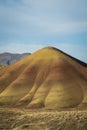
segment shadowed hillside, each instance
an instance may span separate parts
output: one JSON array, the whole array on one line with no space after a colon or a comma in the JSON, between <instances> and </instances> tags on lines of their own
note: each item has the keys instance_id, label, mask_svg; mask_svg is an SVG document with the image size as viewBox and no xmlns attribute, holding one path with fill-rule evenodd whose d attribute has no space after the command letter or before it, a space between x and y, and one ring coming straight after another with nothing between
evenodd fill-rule
<instances>
[{"instance_id":1,"label":"shadowed hillside","mask_svg":"<svg viewBox=\"0 0 87 130\"><path fill-rule=\"evenodd\" d=\"M85 63L83 63L76 59L53 47L46 47L40 50L9 66L0 71L0 105L19 106L31 108L39 108L44 107L50 109L65 108L76 107L80 104L84 103L85 105L87 102L87 68Z\"/></svg>"}]
</instances>

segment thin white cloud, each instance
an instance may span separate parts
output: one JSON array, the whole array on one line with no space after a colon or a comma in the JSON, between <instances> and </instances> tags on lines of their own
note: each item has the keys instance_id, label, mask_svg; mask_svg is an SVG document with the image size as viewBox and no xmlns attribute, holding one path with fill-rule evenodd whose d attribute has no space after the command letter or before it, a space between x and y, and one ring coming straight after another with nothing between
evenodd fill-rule
<instances>
[{"instance_id":1,"label":"thin white cloud","mask_svg":"<svg viewBox=\"0 0 87 130\"><path fill-rule=\"evenodd\" d=\"M0 52L8 51L11 52L21 52L19 53L26 52L30 52L35 51L41 48L45 45L44 41L48 42L51 41L51 35L53 40L52 42L56 41L56 43L58 38L57 38L60 34L63 35L69 34L73 37L76 33L80 34L87 31L87 0L20 0L20 4L19 2L14 0L10 1L6 0L5 1L1 0L0 3L0 39L1 37L0 45L3 42L4 46L0 46ZM60 46L59 41L55 45L62 50L66 52L70 52L70 54L74 55L81 57L81 59L86 59L87 51L85 46L76 46L77 39L79 43L79 38L75 39L76 38L72 38L73 41L68 44L61 44ZM37 43L38 41L42 42L42 45ZM85 42L86 45L87 40L83 40L83 38L81 39ZM78 48L81 49L81 55L78 49ZM69 41L67 37L64 40ZM26 44L28 43L25 41L29 41L30 44ZM20 43L16 43L19 39ZM37 44L31 44L32 42L36 43ZM9 45L6 44L10 41ZM41 41L38 39L42 38ZM72 45L71 43L75 43ZM82 38L83 36L83 34L82 34ZM78 50L78 55L77 53Z\"/></svg>"},{"instance_id":2,"label":"thin white cloud","mask_svg":"<svg viewBox=\"0 0 87 130\"><path fill-rule=\"evenodd\" d=\"M70 33L75 33L87 31L87 22L82 21L84 22L80 21L82 22L74 22L60 21L55 21L51 20L45 21L42 19L34 19L34 22L32 19L32 22L46 33L47 31L47 33L51 33L52 35L52 33L56 34L60 34L63 33L61 34Z\"/></svg>"},{"instance_id":3,"label":"thin white cloud","mask_svg":"<svg viewBox=\"0 0 87 130\"><path fill-rule=\"evenodd\" d=\"M26 33L34 35L33 34L33 33L38 31L40 33L48 35L46 34L48 34L71 33L86 32L87 30L87 23L86 12L87 14L86 3L77 0L77 1L67 0L68 1L62 0L43 0L45 1L39 0L22 0L22 4L19 4L19 6L0 6L0 10L1 28L1 34L3 30L4 31L7 33L16 33L21 35ZM32 31L32 32L30 31L31 29ZM15 2L10 2L13 3ZM79 6L78 4L79 1ZM4 25L3 23L4 21Z\"/></svg>"}]
</instances>

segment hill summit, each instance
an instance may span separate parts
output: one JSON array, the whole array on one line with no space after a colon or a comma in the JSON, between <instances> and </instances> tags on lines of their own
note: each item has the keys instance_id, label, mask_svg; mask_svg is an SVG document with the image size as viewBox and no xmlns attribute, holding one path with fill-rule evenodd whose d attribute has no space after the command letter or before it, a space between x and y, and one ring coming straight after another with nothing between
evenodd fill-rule
<instances>
[{"instance_id":1,"label":"hill summit","mask_svg":"<svg viewBox=\"0 0 87 130\"><path fill-rule=\"evenodd\" d=\"M0 70L0 105L25 107L32 108L39 108L43 107L51 109L75 107L82 103L86 103L87 101L87 68L86 64L83 63L78 60L53 47L45 47L32 54L13 64Z\"/></svg>"}]
</instances>

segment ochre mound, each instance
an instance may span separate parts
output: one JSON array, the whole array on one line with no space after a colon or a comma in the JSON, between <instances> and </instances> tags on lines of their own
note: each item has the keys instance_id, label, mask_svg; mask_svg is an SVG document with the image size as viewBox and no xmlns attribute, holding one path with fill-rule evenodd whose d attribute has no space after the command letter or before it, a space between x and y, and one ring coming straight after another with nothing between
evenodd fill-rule
<instances>
[{"instance_id":1,"label":"ochre mound","mask_svg":"<svg viewBox=\"0 0 87 130\"><path fill-rule=\"evenodd\" d=\"M87 102L87 69L86 65L83 64L71 57L57 49L52 47L46 47L21 60L18 62L7 67L6 67L0 71L0 105L19 106L33 108L39 108L43 107L51 109L64 108L76 107L77 106L83 102Z\"/></svg>"}]
</instances>

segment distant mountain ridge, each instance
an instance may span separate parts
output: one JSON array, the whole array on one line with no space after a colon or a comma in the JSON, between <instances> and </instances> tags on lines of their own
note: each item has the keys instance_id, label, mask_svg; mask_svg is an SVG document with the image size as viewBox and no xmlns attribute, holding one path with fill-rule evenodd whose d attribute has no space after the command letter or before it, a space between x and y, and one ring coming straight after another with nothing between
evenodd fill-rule
<instances>
[{"instance_id":1,"label":"distant mountain ridge","mask_svg":"<svg viewBox=\"0 0 87 130\"><path fill-rule=\"evenodd\" d=\"M20 54L16 53L12 53L4 52L6 53L1 53L0 56L0 64L4 65L8 65L14 63L19 60L25 57L26 56L30 55L30 53L26 53Z\"/></svg>"}]
</instances>

